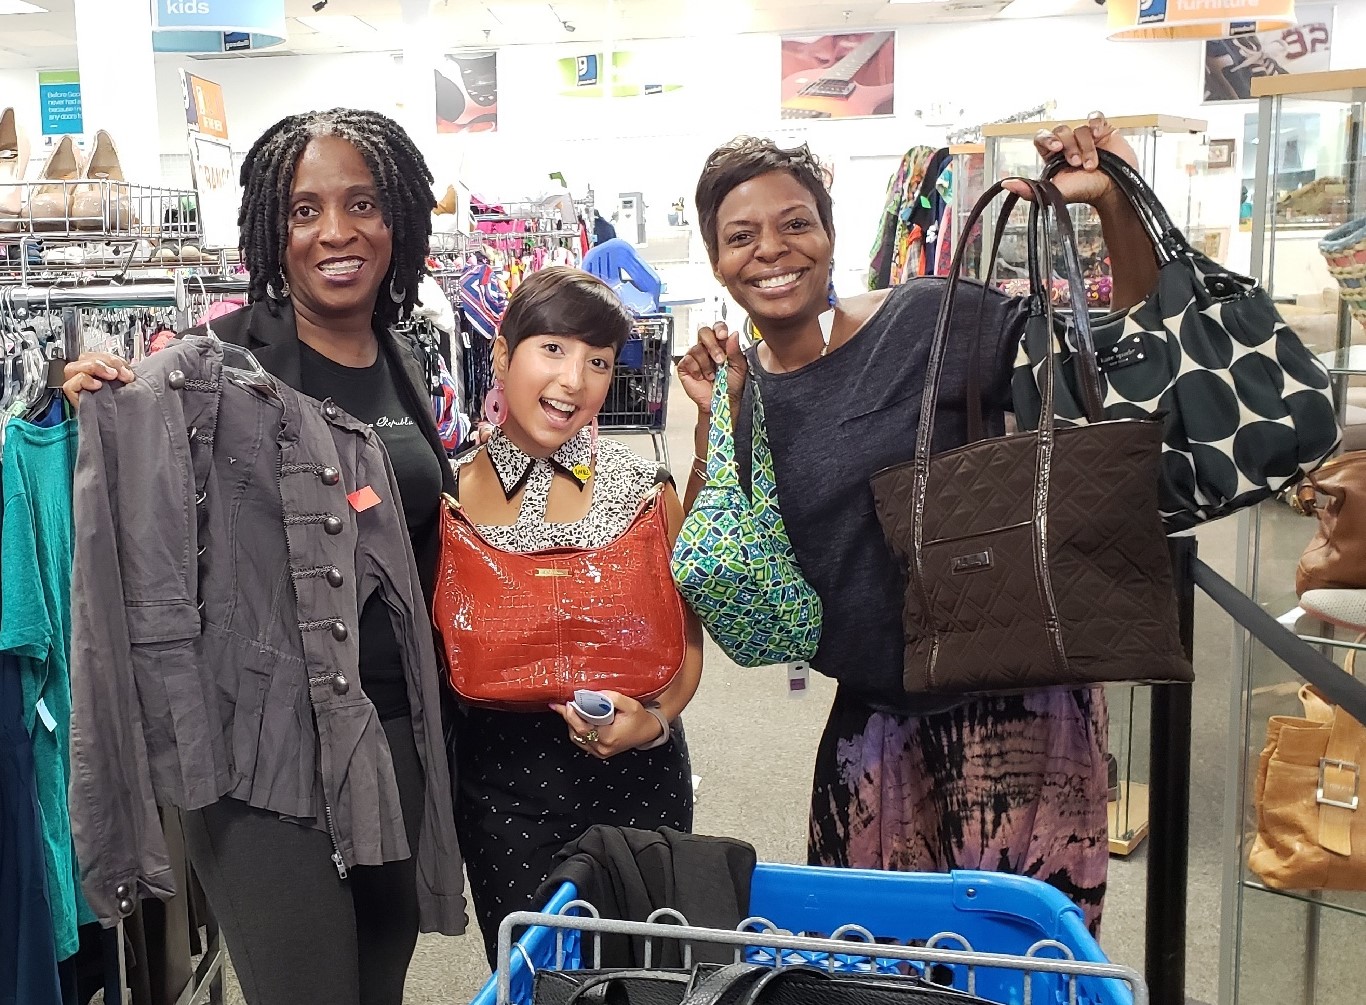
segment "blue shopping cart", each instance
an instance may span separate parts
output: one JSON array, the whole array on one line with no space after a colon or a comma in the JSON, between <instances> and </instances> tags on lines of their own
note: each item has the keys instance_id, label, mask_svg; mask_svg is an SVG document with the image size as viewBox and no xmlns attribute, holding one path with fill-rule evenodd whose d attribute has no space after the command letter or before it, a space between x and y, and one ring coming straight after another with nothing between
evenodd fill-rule
<instances>
[{"instance_id":1,"label":"blue shopping cart","mask_svg":"<svg viewBox=\"0 0 1366 1005\"><path fill-rule=\"evenodd\" d=\"M593 968L596 937L606 934L673 940L685 946L702 943L733 946L738 959L773 965L803 965L843 971L913 972L1002 1005L1147 1005L1147 989L1137 971L1110 963L1086 928L1081 911L1055 889L1039 881L994 873L913 874L762 864L753 873L749 920L734 932L689 927L676 913L665 911L648 923L600 920L566 883L539 912L510 915L500 931L499 969L474 1000L473 1005L531 1005L535 971ZM528 926L526 933L513 946L511 931Z\"/></svg>"}]
</instances>

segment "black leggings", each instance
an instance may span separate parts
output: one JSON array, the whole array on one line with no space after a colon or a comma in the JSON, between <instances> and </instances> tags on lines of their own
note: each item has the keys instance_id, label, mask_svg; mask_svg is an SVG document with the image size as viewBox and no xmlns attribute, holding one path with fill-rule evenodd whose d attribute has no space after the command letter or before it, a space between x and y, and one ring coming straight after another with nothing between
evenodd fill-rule
<instances>
[{"instance_id":1,"label":"black leggings","mask_svg":"<svg viewBox=\"0 0 1366 1005\"><path fill-rule=\"evenodd\" d=\"M281 820L278 815L226 798L211 806L185 815L185 831L191 860L223 932L247 1005L297 1005L307 1001L332 1005L402 1005L405 979L419 933L415 858L374 867L352 867L347 880L341 880L331 859L332 845L327 833ZM393 759L407 835L414 853L422 823L425 779L408 717L383 722Z\"/></svg>"}]
</instances>

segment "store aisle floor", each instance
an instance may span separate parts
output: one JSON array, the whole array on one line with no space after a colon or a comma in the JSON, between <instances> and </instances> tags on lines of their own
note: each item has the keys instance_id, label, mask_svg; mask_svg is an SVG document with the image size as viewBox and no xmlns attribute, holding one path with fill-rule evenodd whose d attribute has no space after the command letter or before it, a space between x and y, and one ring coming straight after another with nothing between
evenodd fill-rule
<instances>
[{"instance_id":1,"label":"store aisle floor","mask_svg":"<svg viewBox=\"0 0 1366 1005\"><path fill-rule=\"evenodd\" d=\"M779 669L743 670L733 665L709 640L702 686L685 716L696 774L701 776L695 826L699 833L741 837L755 844L762 861L803 862L812 757L835 689L826 678L816 677L806 698L788 698L785 674ZM1197 615L1197 673L1192 788L1188 993L1197 1002L1212 1002L1217 998L1218 938L1222 860L1220 845L1227 736L1231 627L1213 606L1203 601ZM480 939L472 928L468 938L422 937L409 975L405 1005L455 1005L470 1001L488 975ZM1114 859L1101 942L1113 960L1142 969L1146 855L1144 847L1127 860ZM671 468L684 473L691 458L691 426L695 412L674 381L669 438ZM1228 521L1201 532L1202 555L1226 575L1232 575L1236 524ZM1135 723L1134 749L1146 778L1148 724L1141 715ZM651 450L648 438L632 436L625 441L643 453ZM229 973L228 1003L239 1005L241 997ZM1118 715L1120 702L1112 697L1112 714Z\"/></svg>"}]
</instances>

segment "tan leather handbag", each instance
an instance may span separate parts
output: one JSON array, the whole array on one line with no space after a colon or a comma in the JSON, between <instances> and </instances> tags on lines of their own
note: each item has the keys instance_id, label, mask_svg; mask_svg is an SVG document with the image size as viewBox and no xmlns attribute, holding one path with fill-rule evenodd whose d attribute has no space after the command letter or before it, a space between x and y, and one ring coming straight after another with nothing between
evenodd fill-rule
<instances>
[{"instance_id":1,"label":"tan leather handbag","mask_svg":"<svg viewBox=\"0 0 1366 1005\"><path fill-rule=\"evenodd\" d=\"M1319 523L1318 531L1302 555L1296 573L1296 591L1301 595L1310 590L1335 588L1366 589L1366 451L1353 451L1341 455L1306 477L1297 488L1291 499L1293 507L1303 514L1317 516Z\"/></svg>"},{"instance_id":2,"label":"tan leather handbag","mask_svg":"<svg viewBox=\"0 0 1366 1005\"><path fill-rule=\"evenodd\" d=\"M1329 702L1310 684L1299 690L1305 717L1275 716L1269 720L1267 743L1261 756L1254 794L1259 829L1247 864L1271 888L1293 890L1366 890L1366 807L1361 804L1361 773L1366 761L1366 730L1360 722ZM1351 673L1355 651L1351 652L1345 669Z\"/></svg>"}]
</instances>

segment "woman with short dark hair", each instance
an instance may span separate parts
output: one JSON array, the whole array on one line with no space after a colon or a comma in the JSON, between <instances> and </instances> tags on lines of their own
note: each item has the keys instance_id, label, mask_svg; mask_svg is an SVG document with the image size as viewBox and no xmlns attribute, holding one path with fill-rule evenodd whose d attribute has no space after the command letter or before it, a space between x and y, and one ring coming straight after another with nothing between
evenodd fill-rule
<instances>
[{"instance_id":1,"label":"woman with short dark hair","mask_svg":"<svg viewBox=\"0 0 1366 1005\"><path fill-rule=\"evenodd\" d=\"M493 351L496 385L488 412L496 425L489 443L460 462L458 500L487 542L509 552L601 547L623 535L649 494L662 490L672 540L682 522L682 509L668 472L616 441L596 437L596 417L610 391L615 361L632 332L633 320L615 293L598 278L569 267L550 267L527 278L511 296ZM499 923L511 911L534 909L533 896L552 871L554 854L594 825L691 830L693 801L690 762L679 716L697 691L702 665L702 630L691 612L686 613L688 651L682 669L663 693L649 703L605 690L617 710L613 722L593 727L564 704L539 714L466 707L457 730L457 824L477 915L492 966ZM648 631L655 613L642 608L638 615ZM520 615L534 621L538 613L529 609ZM477 639L481 625L468 626Z\"/></svg>"},{"instance_id":2,"label":"woman with short dark hair","mask_svg":"<svg viewBox=\"0 0 1366 1005\"><path fill-rule=\"evenodd\" d=\"M1046 879L1079 903L1093 929L1099 925L1108 865L1106 739L1107 719L1102 689L1055 691L967 701L903 692L902 576L875 515L869 479L877 470L913 459L930 343L945 284L932 278L846 299L836 297L832 277L835 239L827 175L807 148L783 149L768 141L744 137L710 155L697 186L696 207L714 272L756 327L763 341L746 352L723 324L703 329L678 371L699 411L689 505L704 481L712 384L718 367L729 366L740 458L747 458L751 408L741 398L749 378L759 383L783 520L804 574L824 602L823 632L812 666L840 683L816 758L808 856L812 864L913 871L993 869ZM1098 148L1136 161L1128 145L1097 112L1086 126L1041 133L1035 143L1042 156L1064 155L1069 165L1055 180L1068 202L1088 202L1098 209L1113 267L1115 310L1131 306L1156 285L1156 262L1141 223L1098 166ZM965 330L950 333L933 449L950 449L966 442L966 395L974 362L980 358L982 401L998 434L1010 403L1007 379L1017 346L969 327L987 292L965 283L957 316Z\"/></svg>"}]
</instances>

